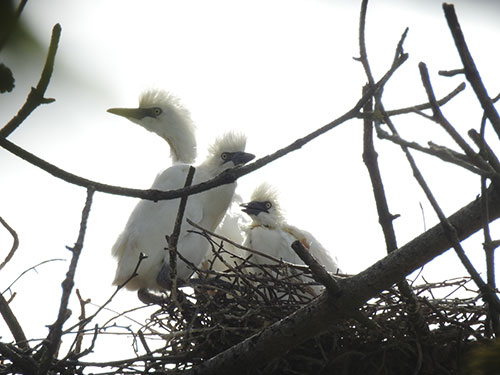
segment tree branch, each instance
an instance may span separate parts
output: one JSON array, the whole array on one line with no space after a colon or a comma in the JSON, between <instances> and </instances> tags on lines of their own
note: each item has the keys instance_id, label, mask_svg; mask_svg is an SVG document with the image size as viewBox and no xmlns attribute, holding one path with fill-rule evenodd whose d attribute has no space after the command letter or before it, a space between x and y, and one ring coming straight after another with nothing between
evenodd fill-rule
<instances>
[{"instance_id":1,"label":"tree branch","mask_svg":"<svg viewBox=\"0 0 500 375\"><path fill-rule=\"evenodd\" d=\"M15 315L10 308L9 304L0 292L0 313L2 316L13 336L16 341L16 343L19 347L24 349L28 349L29 347L28 341Z\"/></svg>"},{"instance_id":2,"label":"tree branch","mask_svg":"<svg viewBox=\"0 0 500 375\"><path fill-rule=\"evenodd\" d=\"M356 104L353 108L340 117L307 135L294 141L289 145L273 153L244 166L229 169L208 181L188 187L164 192L153 189L146 190L126 188L104 184L83 178L63 170L30 153L6 139L0 137L0 146L26 161L42 169L55 177L75 185L95 189L95 191L156 201L160 200L173 199L202 192L221 185L233 183L239 178L252 172L300 148L321 135L347 121L358 117L360 110L368 99L383 87L396 70L407 60L408 55L401 55L386 73Z\"/></svg>"},{"instance_id":3,"label":"tree branch","mask_svg":"<svg viewBox=\"0 0 500 375\"><path fill-rule=\"evenodd\" d=\"M62 333L62 327L70 312L68 308L69 299L74 285L74 279L78 262L82 249L92 202L94 190L89 188L87 192L87 196L82 216L78 238L73 248L68 248L72 253L72 259L65 279L62 283L63 292L59 309L58 317L50 329L49 333L40 350L42 354L38 371L39 375L46 374L52 360L59 346Z\"/></svg>"},{"instance_id":4,"label":"tree branch","mask_svg":"<svg viewBox=\"0 0 500 375\"><path fill-rule=\"evenodd\" d=\"M443 8L447 22L455 43L458 52L463 64L466 78L470 83L486 115L490 121L498 137L500 138L500 117L494 106L492 101L487 92L487 91L482 82L479 72L476 67L467 45L462 31L456 15L455 10L453 5L444 3Z\"/></svg>"},{"instance_id":5,"label":"tree branch","mask_svg":"<svg viewBox=\"0 0 500 375\"><path fill-rule=\"evenodd\" d=\"M365 302L390 286L402 280L412 272L446 251L451 246L440 224L435 226L357 275L346 279L339 280L343 293L337 297L330 297L325 293L315 300L291 315L272 325L255 335L234 346L185 373L187 375L232 374L244 368L248 370L254 369L283 354L304 341L328 330L334 323L349 316ZM463 240L481 228L482 205L480 199L476 199L448 218L450 224L456 228L459 239ZM497 191L489 189L488 200L491 222L500 216L500 197Z\"/></svg>"},{"instance_id":6,"label":"tree branch","mask_svg":"<svg viewBox=\"0 0 500 375\"><path fill-rule=\"evenodd\" d=\"M0 138L7 138L39 105L54 102L54 99L48 99L44 97L48 85L53 72L55 58L61 33L61 26L57 24L53 27L51 41L49 46L47 58L38 83L36 87L31 89L30 93L29 93L25 103L18 112L0 131Z\"/></svg>"},{"instance_id":7,"label":"tree branch","mask_svg":"<svg viewBox=\"0 0 500 375\"><path fill-rule=\"evenodd\" d=\"M0 219L0 224L2 224L7 230L11 235L13 238L13 243L11 249L5 259L0 265L0 270L2 270L4 266L8 263L13 256L17 249L19 245L19 239L17 234L15 230L11 227L9 225L1 216Z\"/></svg>"}]
</instances>

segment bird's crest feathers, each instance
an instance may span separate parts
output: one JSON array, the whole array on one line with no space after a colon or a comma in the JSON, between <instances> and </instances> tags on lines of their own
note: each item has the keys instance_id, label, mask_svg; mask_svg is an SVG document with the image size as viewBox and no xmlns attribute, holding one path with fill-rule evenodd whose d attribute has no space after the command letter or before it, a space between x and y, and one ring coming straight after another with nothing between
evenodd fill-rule
<instances>
[{"instance_id":1,"label":"bird's crest feathers","mask_svg":"<svg viewBox=\"0 0 500 375\"><path fill-rule=\"evenodd\" d=\"M242 133L230 131L219 137L215 141L209 148L209 153L214 156L218 157L222 152L231 152L244 151L246 146L246 136Z\"/></svg>"},{"instance_id":2,"label":"bird's crest feathers","mask_svg":"<svg viewBox=\"0 0 500 375\"><path fill-rule=\"evenodd\" d=\"M264 182L257 187L252 194L251 199L252 201L263 202L268 201L272 204L273 212L273 217L280 223L284 222L284 212L279 204L279 195L277 189L273 186L266 182Z\"/></svg>"}]
</instances>

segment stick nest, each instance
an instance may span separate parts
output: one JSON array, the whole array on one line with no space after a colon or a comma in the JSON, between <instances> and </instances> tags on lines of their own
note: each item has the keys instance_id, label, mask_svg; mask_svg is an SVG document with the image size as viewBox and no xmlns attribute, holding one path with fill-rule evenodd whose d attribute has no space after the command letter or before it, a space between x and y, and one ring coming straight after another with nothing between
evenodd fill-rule
<instances>
[{"instance_id":1,"label":"stick nest","mask_svg":"<svg viewBox=\"0 0 500 375\"><path fill-rule=\"evenodd\" d=\"M436 283L427 283L411 286L416 298L409 300L403 297L395 286L367 302L360 311L376 325L369 327L355 320L348 320L331 327L329 331L302 344L254 373L297 374L458 374L463 364L464 353L476 342L489 337L486 308L475 291L468 289L470 278L460 278ZM213 270L210 261L205 270L197 270L198 277L193 284L193 293L179 292L177 302L169 301L151 316L151 320L142 328L149 336L152 332L166 344L159 352L163 358L170 358L167 370L175 372L190 368L212 357L251 336L304 306L315 298L311 293L311 286L314 282L305 268L297 268L284 264L255 265L250 259L234 258L238 261L226 262L227 270L222 272ZM214 255L216 259L224 250L221 244Z\"/></svg>"}]
</instances>

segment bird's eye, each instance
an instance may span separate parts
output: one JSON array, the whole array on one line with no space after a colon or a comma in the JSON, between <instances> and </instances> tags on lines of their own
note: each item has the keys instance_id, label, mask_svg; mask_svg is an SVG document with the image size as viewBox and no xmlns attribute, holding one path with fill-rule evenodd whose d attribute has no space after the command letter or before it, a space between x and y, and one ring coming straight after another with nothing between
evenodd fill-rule
<instances>
[{"instance_id":1,"label":"bird's eye","mask_svg":"<svg viewBox=\"0 0 500 375\"><path fill-rule=\"evenodd\" d=\"M225 161L228 159L228 154L225 152L224 151L221 155L221 159Z\"/></svg>"},{"instance_id":2,"label":"bird's eye","mask_svg":"<svg viewBox=\"0 0 500 375\"><path fill-rule=\"evenodd\" d=\"M154 116L159 116L162 112L161 108L157 107L156 107L152 109L152 112Z\"/></svg>"},{"instance_id":3,"label":"bird's eye","mask_svg":"<svg viewBox=\"0 0 500 375\"><path fill-rule=\"evenodd\" d=\"M267 210L271 209L272 205L272 203L270 202L266 202L265 206Z\"/></svg>"}]
</instances>

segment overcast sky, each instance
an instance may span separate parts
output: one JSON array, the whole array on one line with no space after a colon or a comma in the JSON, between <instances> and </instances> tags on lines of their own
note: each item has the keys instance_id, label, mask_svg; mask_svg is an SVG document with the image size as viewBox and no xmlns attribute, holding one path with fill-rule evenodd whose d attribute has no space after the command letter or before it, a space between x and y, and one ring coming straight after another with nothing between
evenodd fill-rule
<instances>
[{"instance_id":1,"label":"overcast sky","mask_svg":"<svg viewBox=\"0 0 500 375\"><path fill-rule=\"evenodd\" d=\"M211 141L225 130L234 129L248 134L247 150L261 157L283 147L345 113L358 101L365 78L360 64L352 59L359 55L358 34L359 3L353 1L59 1L29 2L22 16L45 49L54 23L61 23L62 33L55 69L47 96L57 98L55 103L39 108L9 139L53 164L78 175L104 183L147 189L158 172L170 165L168 145L161 139L123 119L105 112L108 107L136 106L140 91L151 87L164 88L176 94L190 110L197 125L200 159ZM375 210L370 182L361 158L362 144L361 121L354 121L344 124L292 154L240 180L237 191L246 201L259 183L266 180L278 188L289 222L310 231L339 258L342 268L349 273L358 273L385 255L385 247ZM2 272L0 287L2 291L25 269L46 259L71 257L65 246L75 242L86 191L58 180L0 149L0 215L18 232L21 244L13 260ZM367 26L368 53L375 76L380 77L390 65L397 42L407 25L410 29L404 49L411 57L384 90L386 108L396 108L425 102L425 93L419 79L417 63L426 61L438 96L444 96L461 82L464 77L442 78L436 71L461 67L439 1L377 1L370 2ZM104 302L114 289L110 286L116 266L109 251L137 200L96 193L77 277L77 287L97 304ZM402 215L395 223L400 246L437 222L397 147L378 140L376 144L392 213ZM25 275L12 290L18 293L12 305L29 337L41 337L47 330L38 323L51 324L56 316L62 281L69 262L53 262ZM497 49L489 42L500 40L498 3L456 1L456 10L478 68L492 96L500 90ZM419 155L419 163L445 213L452 214L479 193L479 178L450 165ZM0 97L0 123L6 123L23 103L30 87L37 83L45 56L10 52L1 56L17 78L15 93ZM479 126L481 114L470 89L444 110L461 134ZM395 124L404 136L424 143L430 140L456 148L435 125L415 115L398 118ZM450 251L423 272L431 280L466 274ZM465 244L478 269L484 271L480 237ZM112 307L117 310L138 304L134 293L122 292ZM0 232L0 259L10 249L11 239L2 228ZM35 307L40 320L24 319L21 312L28 307L31 314Z\"/></svg>"}]
</instances>

